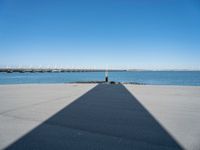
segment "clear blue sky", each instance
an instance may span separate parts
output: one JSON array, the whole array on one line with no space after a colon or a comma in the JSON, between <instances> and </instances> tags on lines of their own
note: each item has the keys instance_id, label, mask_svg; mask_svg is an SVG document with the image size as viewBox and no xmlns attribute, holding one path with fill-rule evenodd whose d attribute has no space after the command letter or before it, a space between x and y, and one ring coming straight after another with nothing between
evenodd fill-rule
<instances>
[{"instance_id":1,"label":"clear blue sky","mask_svg":"<svg viewBox=\"0 0 200 150\"><path fill-rule=\"evenodd\" d=\"M51 65L81 67L95 67L99 68L112 67L118 68L122 67L146 69L200 69L200 0L105 0L13 0L0 0L0 66L14 66L18 65L27 66L47 66Z\"/></svg>"}]
</instances>

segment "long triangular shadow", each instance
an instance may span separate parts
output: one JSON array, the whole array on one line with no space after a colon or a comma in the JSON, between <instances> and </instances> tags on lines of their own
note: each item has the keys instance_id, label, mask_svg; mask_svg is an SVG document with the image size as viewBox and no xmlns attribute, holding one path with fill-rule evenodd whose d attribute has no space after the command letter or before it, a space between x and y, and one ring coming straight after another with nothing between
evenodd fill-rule
<instances>
[{"instance_id":1,"label":"long triangular shadow","mask_svg":"<svg viewBox=\"0 0 200 150\"><path fill-rule=\"evenodd\" d=\"M49 150L53 149L60 150L82 150L86 149L93 150L102 150L100 149L109 150L122 150L131 149L129 150L138 149L140 150L153 149L161 150L166 149L182 149L181 147L167 132L138 101L123 85L119 84L120 85L99 84L91 90L63 109L54 115L52 117L17 141L5 149L9 150L13 149L18 150Z\"/></svg>"}]
</instances>

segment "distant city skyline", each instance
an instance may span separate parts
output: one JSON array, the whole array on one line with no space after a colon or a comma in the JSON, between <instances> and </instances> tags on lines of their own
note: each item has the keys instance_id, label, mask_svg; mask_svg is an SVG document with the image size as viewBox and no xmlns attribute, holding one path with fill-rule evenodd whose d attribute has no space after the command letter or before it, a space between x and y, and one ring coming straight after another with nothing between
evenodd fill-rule
<instances>
[{"instance_id":1,"label":"distant city skyline","mask_svg":"<svg viewBox=\"0 0 200 150\"><path fill-rule=\"evenodd\" d=\"M179 69L200 70L200 0L168 0L164 1L154 0L143 0L139 1L129 0L84 0L86 1L76 0L72 1L58 0L1 0L0 3L0 67L44 67L89 68L102 69L106 68L123 69L137 69L158 70Z\"/></svg>"}]
</instances>

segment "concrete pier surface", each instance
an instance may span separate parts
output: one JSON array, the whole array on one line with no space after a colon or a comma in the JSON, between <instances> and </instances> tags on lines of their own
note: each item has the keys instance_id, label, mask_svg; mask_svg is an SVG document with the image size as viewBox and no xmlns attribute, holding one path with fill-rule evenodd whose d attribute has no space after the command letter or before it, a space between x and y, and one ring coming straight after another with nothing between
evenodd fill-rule
<instances>
[{"instance_id":1,"label":"concrete pier surface","mask_svg":"<svg viewBox=\"0 0 200 150\"><path fill-rule=\"evenodd\" d=\"M131 150L135 149L144 150L179 149L200 150L200 87L184 86L161 86L139 85L125 85L119 84L115 85L109 84L25 84L23 85L0 85L0 149L4 149L9 150L13 149L20 150L42 150L46 149L73 150Z\"/></svg>"}]
</instances>

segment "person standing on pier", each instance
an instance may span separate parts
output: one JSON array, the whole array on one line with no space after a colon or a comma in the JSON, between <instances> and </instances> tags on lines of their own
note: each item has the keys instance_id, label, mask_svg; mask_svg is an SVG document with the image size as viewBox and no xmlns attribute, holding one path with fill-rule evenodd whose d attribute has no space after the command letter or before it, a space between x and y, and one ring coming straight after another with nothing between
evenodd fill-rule
<instances>
[{"instance_id":1,"label":"person standing on pier","mask_svg":"<svg viewBox=\"0 0 200 150\"><path fill-rule=\"evenodd\" d=\"M108 82L108 71L106 69L105 74L105 82Z\"/></svg>"}]
</instances>

